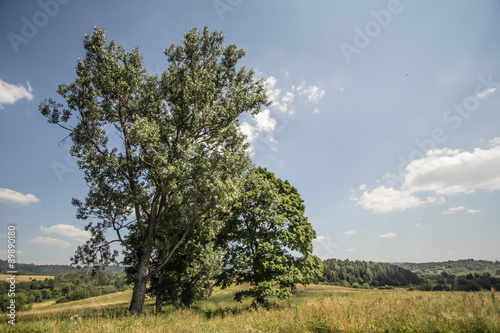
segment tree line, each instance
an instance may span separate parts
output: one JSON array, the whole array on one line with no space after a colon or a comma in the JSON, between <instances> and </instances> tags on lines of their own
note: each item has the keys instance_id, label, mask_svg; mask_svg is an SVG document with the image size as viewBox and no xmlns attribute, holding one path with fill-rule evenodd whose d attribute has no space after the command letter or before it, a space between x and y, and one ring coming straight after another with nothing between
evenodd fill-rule
<instances>
[{"instance_id":1,"label":"tree line","mask_svg":"<svg viewBox=\"0 0 500 333\"><path fill-rule=\"evenodd\" d=\"M397 264L402 267L418 273L426 273L439 274L444 271L450 274L465 274L473 272L482 273L489 272L496 275L500 275L500 261L494 261L467 259L461 259L463 260L422 263L405 263Z\"/></svg>"},{"instance_id":2,"label":"tree line","mask_svg":"<svg viewBox=\"0 0 500 333\"><path fill-rule=\"evenodd\" d=\"M379 263L360 261L356 261L332 259L328 259L323 261L324 270L322 276L316 278L314 282L321 283L325 283L349 287L364 287L399 286L406 286L412 284L418 284L424 282L417 274L396 265L385 263Z\"/></svg>"},{"instance_id":3,"label":"tree line","mask_svg":"<svg viewBox=\"0 0 500 333\"><path fill-rule=\"evenodd\" d=\"M42 280L33 279L28 281L17 282L15 296L16 304L16 308L20 310L26 310L30 308L32 303L37 303L52 299L56 299L56 303L61 303L123 291L127 286L124 274L119 274L104 272L95 272L97 273L85 272L71 272L64 274L57 275L52 279L46 278ZM11 297L8 297L9 283L5 281L0 281L0 309L5 312L10 302Z\"/></svg>"},{"instance_id":4,"label":"tree line","mask_svg":"<svg viewBox=\"0 0 500 333\"><path fill-rule=\"evenodd\" d=\"M75 267L68 265L56 265L52 264L48 265L44 265L20 263L16 263L16 270L18 275L45 275L52 276L69 273L70 272L78 272L83 270ZM107 267L106 266L105 271L109 273L117 273L115 274L123 273L124 269L123 267L115 265L111 265ZM0 259L0 272L6 275L6 272L11 270L7 261L7 260ZM82 269L85 271L91 272L91 269Z\"/></svg>"},{"instance_id":5,"label":"tree line","mask_svg":"<svg viewBox=\"0 0 500 333\"><path fill-rule=\"evenodd\" d=\"M425 279L426 283L415 287L415 289L426 291L474 291L489 290L493 288L498 291L500 288L500 277L494 277L490 272L482 273L471 273L459 275L450 274L444 271L439 274L429 276Z\"/></svg>"},{"instance_id":6,"label":"tree line","mask_svg":"<svg viewBox=\"0 0 500 333\"><path fill-rule=\"evenodd\" d=\"M296 188L266 170L252 165L248 145L239 127L239 117L244 114L258 115L262 106L269 106L263 79L254 79L254 72L237 64L246 53L233 44L223 45L224 37L221 32L190 30L179 45L172 44L164 50L168 69L160 74L147 74L139 48L126 51L114 41L108 42L103 29L96 27L92 33L84 36L84 57L77 60L75 81L58 85L59 100L45 99L40 103L39 111L53 124L66 131L67 138L73 142L70 152L75 158L89 188L88 196L71 200L77 211L77 218L86 221L85 230L90 232L92 238L78 248L71 260L75 266L99 269L114 263L124 264L128 280L134 285L130 308L131 313L142 313L146 292L156 297L156 310L160 312L163 304L170 302L189 305L195 298L209 292L213 281L225 288L233 284L249 283L250 287L236 294L234 298L251 297L256 304L265 304L271 296L288 298L298 283L307 284L323 270L321 260L312 255L312 241L316 233L304 215L305 207ZM119 250L113 244L120 245L124 259L118 263Z\"/></svg>"}]
</instances>

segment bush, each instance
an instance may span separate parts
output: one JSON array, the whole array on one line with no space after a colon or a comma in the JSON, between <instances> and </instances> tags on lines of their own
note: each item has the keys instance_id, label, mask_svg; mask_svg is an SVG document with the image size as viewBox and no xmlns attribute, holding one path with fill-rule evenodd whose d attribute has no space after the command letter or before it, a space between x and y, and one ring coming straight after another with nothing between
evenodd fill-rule
<instances>
[{"instance_id":1,"label":"bush","mask_svg":"<svg viewBox=\"0 0 500 333\"><path fill-rule=\"evenodd\" d=\"M56 304L61 303L69 302L69 300L64 296L59 297L56 301Z\"/></svg>"},{"instance_id":2,"label":"bush","mask_svg":"<svg viewBox=\"0 0 500 333\"><path fill-rule=\"evenodd\" d=\"M392 286L386 285L384 286L379 286L378 289L381 290L391 290L395 288Z\"/></svg>"}]
</instances>

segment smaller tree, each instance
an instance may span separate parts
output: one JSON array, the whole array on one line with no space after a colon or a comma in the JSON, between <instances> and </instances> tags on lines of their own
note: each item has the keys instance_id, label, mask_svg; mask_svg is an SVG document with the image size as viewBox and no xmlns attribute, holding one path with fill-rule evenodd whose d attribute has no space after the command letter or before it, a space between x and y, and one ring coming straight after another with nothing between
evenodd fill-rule
<instances>
[{"instance_id":1,"label":"smaller tree","mask_svg":"<svg viewBox=\"0 0 500 333\"><path fill-rule=\"evenodd\" d=\"M311 225L304 215L305 207L296 188L292 186L287 182L277 178L265 169L259 168L250 170L243 181L242 192L225 219L225 223L219 241L223 246L225 253L223 271L219 277L218 282L224 289L234 283L238 284L249 283L251 288L235 293L235 299L241 301L242 297L254 297L254 304L266 305L270 296L282 298L290 297L297 284L308 284L311 280L322 272L322 261L317 257L312 255L312 241L316 235ZM302 257L293 256L292 252L296 253Z\"/></svg>"},{"instance_id":2,"label":"smaller tree","mask_svg":"<svg viewBox=\"0 0 500 333\"><path fill-rule=\"evenodd\" d=\"M173 304L179 306L190 306L194 300L204 298L211 295L214 280L221 270L221 264L222 260L220 251L215 248L215 239L219 223L215 221L208 220L201 223L199 227L191 232L186 243L175 253L170 261L159 273L152 277L148 293L156 298L156 311L161 312L162 305L165 303ZM161 259L164 254L160 248L156 255ZM153 269L160 260L156 260L152 265Z\"/></svg>"}]
</instances>

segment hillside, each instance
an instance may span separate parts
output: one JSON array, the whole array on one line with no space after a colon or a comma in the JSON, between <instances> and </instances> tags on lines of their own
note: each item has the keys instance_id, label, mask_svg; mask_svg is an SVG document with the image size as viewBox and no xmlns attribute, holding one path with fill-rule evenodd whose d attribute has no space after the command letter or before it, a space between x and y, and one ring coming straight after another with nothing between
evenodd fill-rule
<instances>
[{"instance_id":1,"label":"hillside","mask_svg":"<svg viewBox=\"0 0 500 333\"><path fill-rule=\"evenodd\" d=\"M395 264L401 267L416 273L431 273L438 274L436 273L446 272L450 274L484 273L488 272L494 275L500 275L500 261L494 261L479 260L469 259L461 259L463 260L438 262L416 263L401 263Z\"/></svg>"},{"instance_id":2,"label":"hillside","mask_svg":"<svg viewBox=\"0 0 500 333\"><path fill-rule=\"evenodd\" d=\"M79 269L75 267L68 265L40 265L34 264L16 263L16 270L18 275L48 275L52 276L61 274L65 274L70 272L89 271L91 269ZM109 273L123 273L124 268L120 266L110 266L106 267L105 271ZM6 272L12 270L8 268L8 264L6 260L0 259L0 274L6 274Z\"/></svg>"}]
</instances>

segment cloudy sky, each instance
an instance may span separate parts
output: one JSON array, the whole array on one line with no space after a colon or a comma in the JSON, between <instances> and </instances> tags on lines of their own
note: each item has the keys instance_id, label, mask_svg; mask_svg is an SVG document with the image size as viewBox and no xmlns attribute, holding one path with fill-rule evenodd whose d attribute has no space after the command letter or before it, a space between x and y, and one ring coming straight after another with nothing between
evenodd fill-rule
<instances>
[{"instance_id":1,"label":"cloudy sky","mask_svg":"<svg viewBox=\"0 0 500 333\"><path fill-rule=\"evenodd\" d=\"M44 120L37 108L42 99L56 96L57 84L74 81L76 60L83 57L82 37L99 25L107 31L108 40L115 40L127 49L139 46L149 72L161 72L167 67L163 49L172 43L179 43L186 31L193 27L222 30L228 43L234 43L248 52L242 63L267 81L268 95L274 103L254 117L241 117L241 129L251 143L254 164L266 167L298 188L305 202L307 216L317 232L314 252L324 259L332 257L364 260L425 262L467 258L500 260L500 63L500 4L496 1L267 1L225 0L149 2L56 0L22 1L0 1L0 254L5 257L8 224L18 225L18 260L29 263L67 263L77 246L88 237L70 202L72 197L83 198L88 190L63 140L65 133Z\"/></svg>"}]
</instances>

